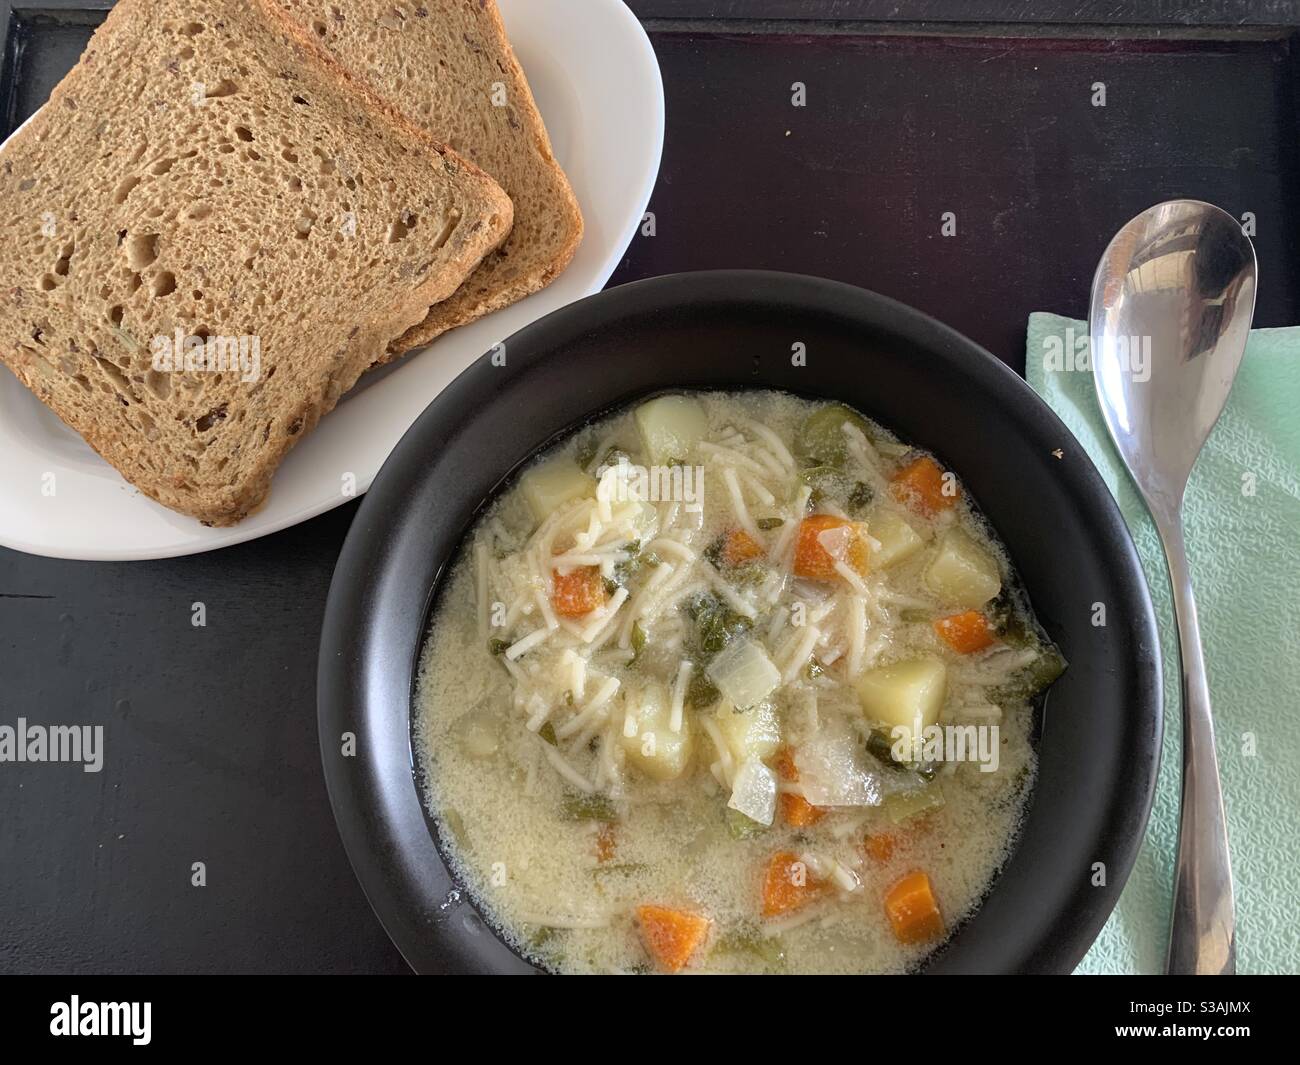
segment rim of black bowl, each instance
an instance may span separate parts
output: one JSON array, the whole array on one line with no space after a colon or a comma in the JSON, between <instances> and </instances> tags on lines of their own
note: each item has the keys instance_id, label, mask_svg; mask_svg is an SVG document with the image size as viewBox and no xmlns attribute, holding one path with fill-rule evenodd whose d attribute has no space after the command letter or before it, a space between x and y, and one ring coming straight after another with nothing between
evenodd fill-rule
<instances>
[{"instance_id":1,"label":"rim of black bowl","mask_svg":"<svg viewBox=\"0 0 1300 1065\"><path fill-rule=\"evenodd\" d=\"M966 337L908 306L854 286L809 276L762 271L730 270L668 275L610 289L547 315L504 341L508 378L487 353L447 387L407 431L376 477L348 533L328 594L318 670L318 724L327 791L345 849L371 907L408 964L418 972L536 972L489 929L444 864L419 791L410 737L410 709L416 666L439 583L479 511L531 456L591 418L653 392L692 387L776 388L799 393L797 384L757 380L760 358L756 353L749 373L733 369L700 383L675 379L626 391L594 381L572 381L565 414L553 418L537 400L546 364L579 339L599 334L617 359L630 322L681 320L726 303L769 314L783 308L924 353L935 365L925 371L955 379L1049 452L1069 441L1071 462L1056 462L1050 475L1077 503L1081 533L1103 547L1114 601L1110 612L1124 656L1105 683L1119 684L1125 708L1098 764L1087 767L1099 796L1093 806L1076 811L1060 837L1036 829L1034 808L1045 783L1041 770L1017 846L976 913L921 968L927 972L1069 972L1085 954L1116 903L1142 842L1158 775L1162 726L1160 651L1152 603L1132 540L1104 481L1057 415L1018 375ZM421 532L442 517L442 546L428 546ZM941 429L937 440L899 433L944 458ZM460 488L480 454L487 454L475 488ZM491 436L490 418L509 418L510 432ZM439 495L436 483L464 497L449 505ZM1105 863L1105 884L1093 886L1094 862ZM968 484L971 472L959 461L950 464ZM1038 880L1026 883L1017 867L1036 870ZM344 754L345 735L355 736L352 754Z\"/></svg>"}]
</instances>

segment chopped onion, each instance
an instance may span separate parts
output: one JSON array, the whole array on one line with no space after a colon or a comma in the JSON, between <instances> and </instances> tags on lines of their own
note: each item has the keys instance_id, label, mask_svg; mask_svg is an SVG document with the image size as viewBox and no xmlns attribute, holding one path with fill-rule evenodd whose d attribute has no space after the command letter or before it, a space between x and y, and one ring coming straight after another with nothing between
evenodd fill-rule
<instances>
[{"instance_id":1,"label":"chopped onion","mask_svg":"<svg viewBox=\"0 0 1300 1065\"><path fill-rule=\"evenodd\" d=\"M740 767L735 776L731 797L728 803L729 808L736 810L757 823L768 826L773 823L776 808L777 780L773 771L756 758L748 758Z\"/></svg>"},{"instance_id":2,"label":"chopped onion","mask_svg":"<svg viewBox=\"0 0 1300 1065\"><path fill-rule=\"evenodd\" d=\"M844 525L824 530L818 534L816 538L820 546L833 560L842 561L847 559L850 547L854 537L854 529L850 526Z\"/></svg>"},{"instance_id":3,"label":"chopped onion","mask_svg":"<svg viewBox=\"0 0 1300 1065\"><path fill-rule=\"evenodd\" d=\"M781 683L781 675L759 644L741 637L716 656L706 669L706 675L724 696L739 710L747 710L765 699Z\"/></svg>"},{"instance_id":4,"label":"chopped onion","mask_svg":"<svg viewBox=\"0 0 1300 1065\"><path fill-rule=\"evenodd\" d=\"M806 800L816 806L878 806L882 800L880 775L869 764L864 745L851 727L842 722L826 722L816 736L799 746L795 758L801 788Z\"/></svg>"},{"instance_id":5,"label":"chopped onion","mask_svg":"<svg viewBox=\"0 0 1300 1065\"><path fill-rule=\"evenodd\" d=\"M459 735L459 740L466 754L475 759L487 759L495 755L499 748L498 722L494 716L480 709L471 711L457 720L455 727Z\"/></svg>"}]
</instances>

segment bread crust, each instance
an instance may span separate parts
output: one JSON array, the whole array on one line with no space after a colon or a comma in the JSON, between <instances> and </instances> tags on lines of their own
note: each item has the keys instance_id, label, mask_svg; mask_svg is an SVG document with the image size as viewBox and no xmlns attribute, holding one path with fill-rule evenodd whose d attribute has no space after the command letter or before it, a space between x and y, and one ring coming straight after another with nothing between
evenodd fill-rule
<instances>
[{"instance_id":1,"label":"bread crust","mask_svg":"<svg viewBox=\"0 0 1300 1065\"><path fill-rule=\"evenodd\" d=\"M556 185L557 207L566 236L548 259L540 263L532 276L498 289L490 299L477 304L454 298L431 308L425 319L388 345L384 362L390 361L409 350L424 346L443 333L510 305L546 287L568 267L581 243L584 233L584 221L581 209L567 176L554 156L549 136L524 72L510 43L496 0L487 0L479 5L489 23L496 44L509 67L514 98L539 152L553 169Z\"/></svg>"}]
</instances>

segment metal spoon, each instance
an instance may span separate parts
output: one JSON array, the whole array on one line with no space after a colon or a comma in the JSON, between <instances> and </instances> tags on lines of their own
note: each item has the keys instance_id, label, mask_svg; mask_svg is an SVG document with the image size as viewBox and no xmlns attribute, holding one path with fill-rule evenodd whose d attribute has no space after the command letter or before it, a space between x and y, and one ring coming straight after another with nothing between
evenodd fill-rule
<instances>
[{"instance_id":1,"label":"metal spoon","mask_svg":"<svg viewBox=\"0 0 1300 1065\"><path fill-rule=\"evenodd\" d=\"M1257 269L1253 247L1236 219L1210 204L1179 199L1151 207L1124 226L1106 248L1093 282L1090 318L1094 375L1099 402L1110 434L1153 519L1167 556L1178 628L1182 672L1183 768L1179 839L1168 971L1179 974L1230 974L1235 972L1235 917L1230 861L1208 688L1182 524L1182 499L1193 465L1223 409L1243 355L1254 307Z\"/></svg>"}]
</instances>

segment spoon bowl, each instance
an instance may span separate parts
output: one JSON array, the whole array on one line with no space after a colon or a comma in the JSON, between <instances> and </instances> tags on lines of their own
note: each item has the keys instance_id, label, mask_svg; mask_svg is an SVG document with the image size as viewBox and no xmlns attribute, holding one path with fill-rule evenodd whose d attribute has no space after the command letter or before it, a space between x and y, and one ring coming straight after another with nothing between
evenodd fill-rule
<instances>
[{"instance_id":1,"label":"spoon bowl","mask_svg":"<svg viewBox=\"0 0 1300 1065\"><path fill-rule=\"evenodd\" d=\"M1142 491L1178 503L1195 461L1222 411L1242 357L1253 314L1256 284L1255 253L1239 222L1215 206L1183 199L1152 207L1124 226L1108 246L1097 272L1092 298L1091 335L1101 342L1093 358L1099 398L1115 443Z\"/></svg>"}]
</instances>

